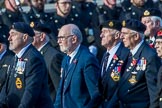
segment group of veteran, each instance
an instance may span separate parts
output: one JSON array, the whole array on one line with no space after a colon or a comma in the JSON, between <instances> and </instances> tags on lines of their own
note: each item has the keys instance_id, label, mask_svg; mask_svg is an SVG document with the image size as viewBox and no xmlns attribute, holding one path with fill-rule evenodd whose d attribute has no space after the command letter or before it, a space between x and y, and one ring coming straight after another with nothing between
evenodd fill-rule
<instances>
[{"instance_id":1,"label":"group of veteran","mask_svg":"<svg viewBox=\"0 0 162 108\"><path fill-rule=\"evenodd\" d=\"M60 30L58 37L58 42L61 51L68 55L63 59L61 71L62 76L59 88L56 96L56 100L54 106L57 108L68 108L72 107L79 108L138 108L156 108L160 107L161 98L159 96L160 91L157 81L159 81L158 72L161 65L161 60L156 53L161 51L159 50L155 51L155 49L151 48L148 43L145 42L144 37L144 33L147 27L139 21L134 19L129 19L131 20L126 20L121 23L116 20L109 20L100 25L101 31L100 35L101 39L101 45L105 47L107 50L103 56L102 63L99 69L96 59L90 54L88 50L81 45L82 37L81 33L77 26L70 24L63 26ZM158 45L161 43L159 42L155 44Z\"/></svg>"},{"instance_id":2,"label":"group of veteran","mask_svg":"<svg viewBox=\"0 0 162 108\"><path fill-rule=\"evenodd\" d=\"M11 56L10 63L6 62L6 66L2 65L3 68L7 66L6 74L6 78L0 94L0 108L54 108L69 108L73 107L78 108L138 108L136 107L145 108L156 108L160 106L161 102L161 73L159 69L161 65L161 45L162 31L159 31L157 36L155 45L156 51L147 44L144 39L144 32L146 28L144 24L137 20L126 20L121 23L116 20L108 20L100 25L101 33L100 35L101 39L101 45L107 49L100 65L97 59L93 54L89 52L88 48L82 45L82 34L79 28L74 24L63 25L58 34L58 43L60 47L60 52L50 47L48 34L50 33L50 29L43 24L36 23L30 27L30 25L20 22L14 23L10 30L8 39L9 43L9 47L6 51L10 50L16 54ZM61 69L59 74L59 69L50 66L57 65L61 65ZM65 53L65 55L62 62L63 55L61 52ZM1 43L8 45L8 44L2 41ZM55 98L56 90L57 91L56 100ZM58 78L61 78L60 83ZM55 92L52 92L54 88Z\"/></svg>"}]
</instances>

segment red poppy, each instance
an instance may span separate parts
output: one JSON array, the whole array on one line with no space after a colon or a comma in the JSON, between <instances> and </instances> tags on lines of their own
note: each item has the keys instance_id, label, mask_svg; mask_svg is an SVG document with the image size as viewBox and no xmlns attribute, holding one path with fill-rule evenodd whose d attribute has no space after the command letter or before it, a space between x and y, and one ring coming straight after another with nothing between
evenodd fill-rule
<instances>
[{"instance_id":1,"label":"red poppy","mask_svg":"<svg viewBox=\"0 0 162 108\"><path fill-rule=\"evenodd\" d=\"M162 36L162 30L161 30L157 32L157 36Z\"/></svg>"},{"instance_id":2,"label":"red poppy","mask_svg":"<svg viewBox=\"0 0 162 108\"><path fill-rule=\"evenodd\" d=\"M75 64L79 61L76 59L74 59L73 62Z\"/></svg>"},{"instance_id":3,"label":"red poppy","mask_svg":"<svg viewBox=\"0 0 162 108\"><path fill-rule=\"evenodd\" d=\"M134 65L136 65L137 64L137 60L133 58L132 63Z\"/></svg>"},{"instance_id":4,"label":"red poppy","mask_svg":"<svg viewBox=\"0 0 162 108\"><path fill-rule=\"evenodd\" d=\"M115 60L118 60L118 58L116 54L113 56L114 61Z\"/></svg>"}]
</instances>

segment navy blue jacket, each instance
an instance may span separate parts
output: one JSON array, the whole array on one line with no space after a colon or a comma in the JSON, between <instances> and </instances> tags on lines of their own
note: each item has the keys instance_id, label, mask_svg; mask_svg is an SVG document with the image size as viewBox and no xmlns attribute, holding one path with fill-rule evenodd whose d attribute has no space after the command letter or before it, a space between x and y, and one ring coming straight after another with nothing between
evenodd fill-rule
<instances>
[{"instance_id":1,"label":"navy blue jacket","mask_svg":"<svg viewBox=\"0 0 162 108\"><path fill-rule=\"evenodd\" d=\"M99 70L99 65L97 60L89 51L86 47L82 46L80 46L79 50L72 61L72 62L70 65L68 70L65 70L66 66L66 61L67 57L66 56L62 63L62 76L58 90L55 103L55 108L98 108L97 106L99 97L100 97L98 88Z\"/></svg>"},{"instance_id":2,"label":"navy blue jacket","mask_svg":"<svg viewBox=\"0 0 162 108\"><path fill-rule=\"evenodd\" d=\"M10 68L9 75L5 84L2 89L1 93L0 94L0 108L4 108L4 106L7 106L7 108L53 108L52 100L50 99L48 86L47 73L45 65L43 58L39 52L31 45L30 45L25 52L22 57L23 58L18 59L16 67L18 68L14 68L11 64ZM18 65L19 63L19 67Z\"/></svg>"},{"instance_id":3,"label":"navy blue jacket","mask_svg":"<svg viewBox=\"0 0 162 108\"><path fill-rule=\"evenodd\" d=\"M121 108L153 108L157 103L156 99L157 81L157 76L160 65L160 60L157 55L155 51L151 48L150 48L148 44L144 42L140 47L134 56L130 63L128 63L123 75L119 83L119 88L118 95L120 100L121 106Z\"/></svg>"},{"instance_id":4,"label":"navy blue jacket","mask_svg":"<svg viewBox=\"0 0 162 108\"><path fill-rule=\"evenodd\" d=\"M114 55L112 59L108 68L107 69L105 74L101 78L101 83L100 90L102 93L103 99L103 103L102 107L105 108L105 107L108 108L114 108L118 106L118 102L116 97L117 97L115 92L116 92L118 87L118 83L123 73L122 73L124 68L126 64L127 58L129 54L129 50L128 49L124 47L123 43L121 43L117 51ZM117 77L116 79L114 73L115 71L118 75L119 79Z\"/></svg>"}]
</instances>

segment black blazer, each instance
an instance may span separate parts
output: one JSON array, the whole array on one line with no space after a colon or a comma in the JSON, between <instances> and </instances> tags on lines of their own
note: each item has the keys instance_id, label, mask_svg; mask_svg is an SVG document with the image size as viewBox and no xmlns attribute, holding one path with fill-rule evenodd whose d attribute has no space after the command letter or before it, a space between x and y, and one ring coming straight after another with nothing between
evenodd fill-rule
<instances>
[{"instance_id":1,"label":"black blazer","mask_svg":"<svg viewBox=\"0 0 162 108\"><path fill-rule=\"evenodd\" d=\"M121 106L121 108L151 108L155 105L157 104L156 98L157 82L157 76L160 65L160 60L155 51L151 48L150 48L148 44L144 42L140 47L134 56L131 62L132 63L128 63L123 75L119 83L119 88L118 95L120 100Z\"/></svg>"},{"instance_id":2,"label":"black blazer","mask_svg":"<svg viewBox=\"0 0 162 108\"><path fill-rule=\"evenodd\" d=\"M41 50L42 51L40 51L44 58L46 65L48 73L48 85L50 90L50 94L53 101L55 100L56 92L58 88L59 85L61 72L60 73L61 69L61 64L63 57L63 53L62 53L54 48L49 44L49 43L45 45Z\"/></svg>"},{"instance_id":3,"label":"black blazer","mask_svg":"<svg viewBox=\"0 0 162 108\"><path fill-rule=\"evenodd\" d=\"M4 104L5 105L9 108L53 108L53 106L49 93L47 77L47 73L45 65L43 58L39 52L33 47L35 46L30 45L25 52L22 57L23 58L19 58L16 64L16 68L11 68L14 66L11 66L10 70L9 75L5 84L5 86L3 86L2 91L0 94L0 105Z\"/></svg>"},{"instance_id":4,"label":"black blazer","mask_svg":"<svg viewBox=\"0 0 162 108\"><path fill-rule=\"evenodd\" d=\"M119 103L116 101L114 100L116 99L112 97L115 97L115 93L118 87L118 83L123 73L122 73L127 61L127 58L129 54L129 50L128 49L124 47L123 43L121 43L117 51L114 55L105 74L101 77L100 88L101 93L102 91L103 98L105 102L106 106L106 108L113 108L113 107L115 108L115 104L116 105ZM116 80L115 77L114 72L116 72L118 74L118 78ZM102 65L101 66L102 68Z\"/></svg>"},{"instance_id":5,"label":"black blazer","mask_svg":"<svg viewBox=\"0 0 162 108\"><path fill-rule=\"evenodd\" d=\"M8 69L10 65L12 62L11 63L12 58L14 55L14 53L8 50L7 49L6 53L5 53L0 61L0 92L2 88L2 87L4 84L6 80L7 74Z\"/></svg>"}]
</instances>

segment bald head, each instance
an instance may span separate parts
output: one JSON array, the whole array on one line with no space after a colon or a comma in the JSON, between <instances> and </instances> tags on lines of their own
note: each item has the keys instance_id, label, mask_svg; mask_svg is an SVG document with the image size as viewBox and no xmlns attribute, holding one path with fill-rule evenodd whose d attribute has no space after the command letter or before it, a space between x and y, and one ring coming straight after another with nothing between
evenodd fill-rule
<instances>
[{"instance_id":1,"label":"bald head","mask_svg":"<svg viewBox=\"0 0 162 108\"><path fill-rule=\"evenodd\" d=\"M57 41L60 47L60 50L65 53L67 54L71 54L78 46L80 43L81 45L82 40L82 36L81 32L77 26L73 24L69 24L62 26L62 27L59 32L58 35L58 41Z\"/></svg>"},{"instance_id":2,"label":"bald head","mask_svg":"<svg viewBox=\"0 0 162 108\"><path fill-rule=\"evenodd\" d=\"M82 34L79 28L77 28L79 27L74 24L68 24L63 26L62 26L60 30L60 31L59 35L61 33L62 34L69 34L74 35L78 38L78 42L81 43L82 41ZM62 33L62 32L63 32L64 33Z\"/></svg>"},{"instance_id":3,"label":"bald head","mask_svg":"<svg viewBox=\"0 0 162 108\"><path fill-rule=\"evenodd\" d=\"M56 0L56 2L71 2L73 0Z\"/></svg>"}]
</instances>

